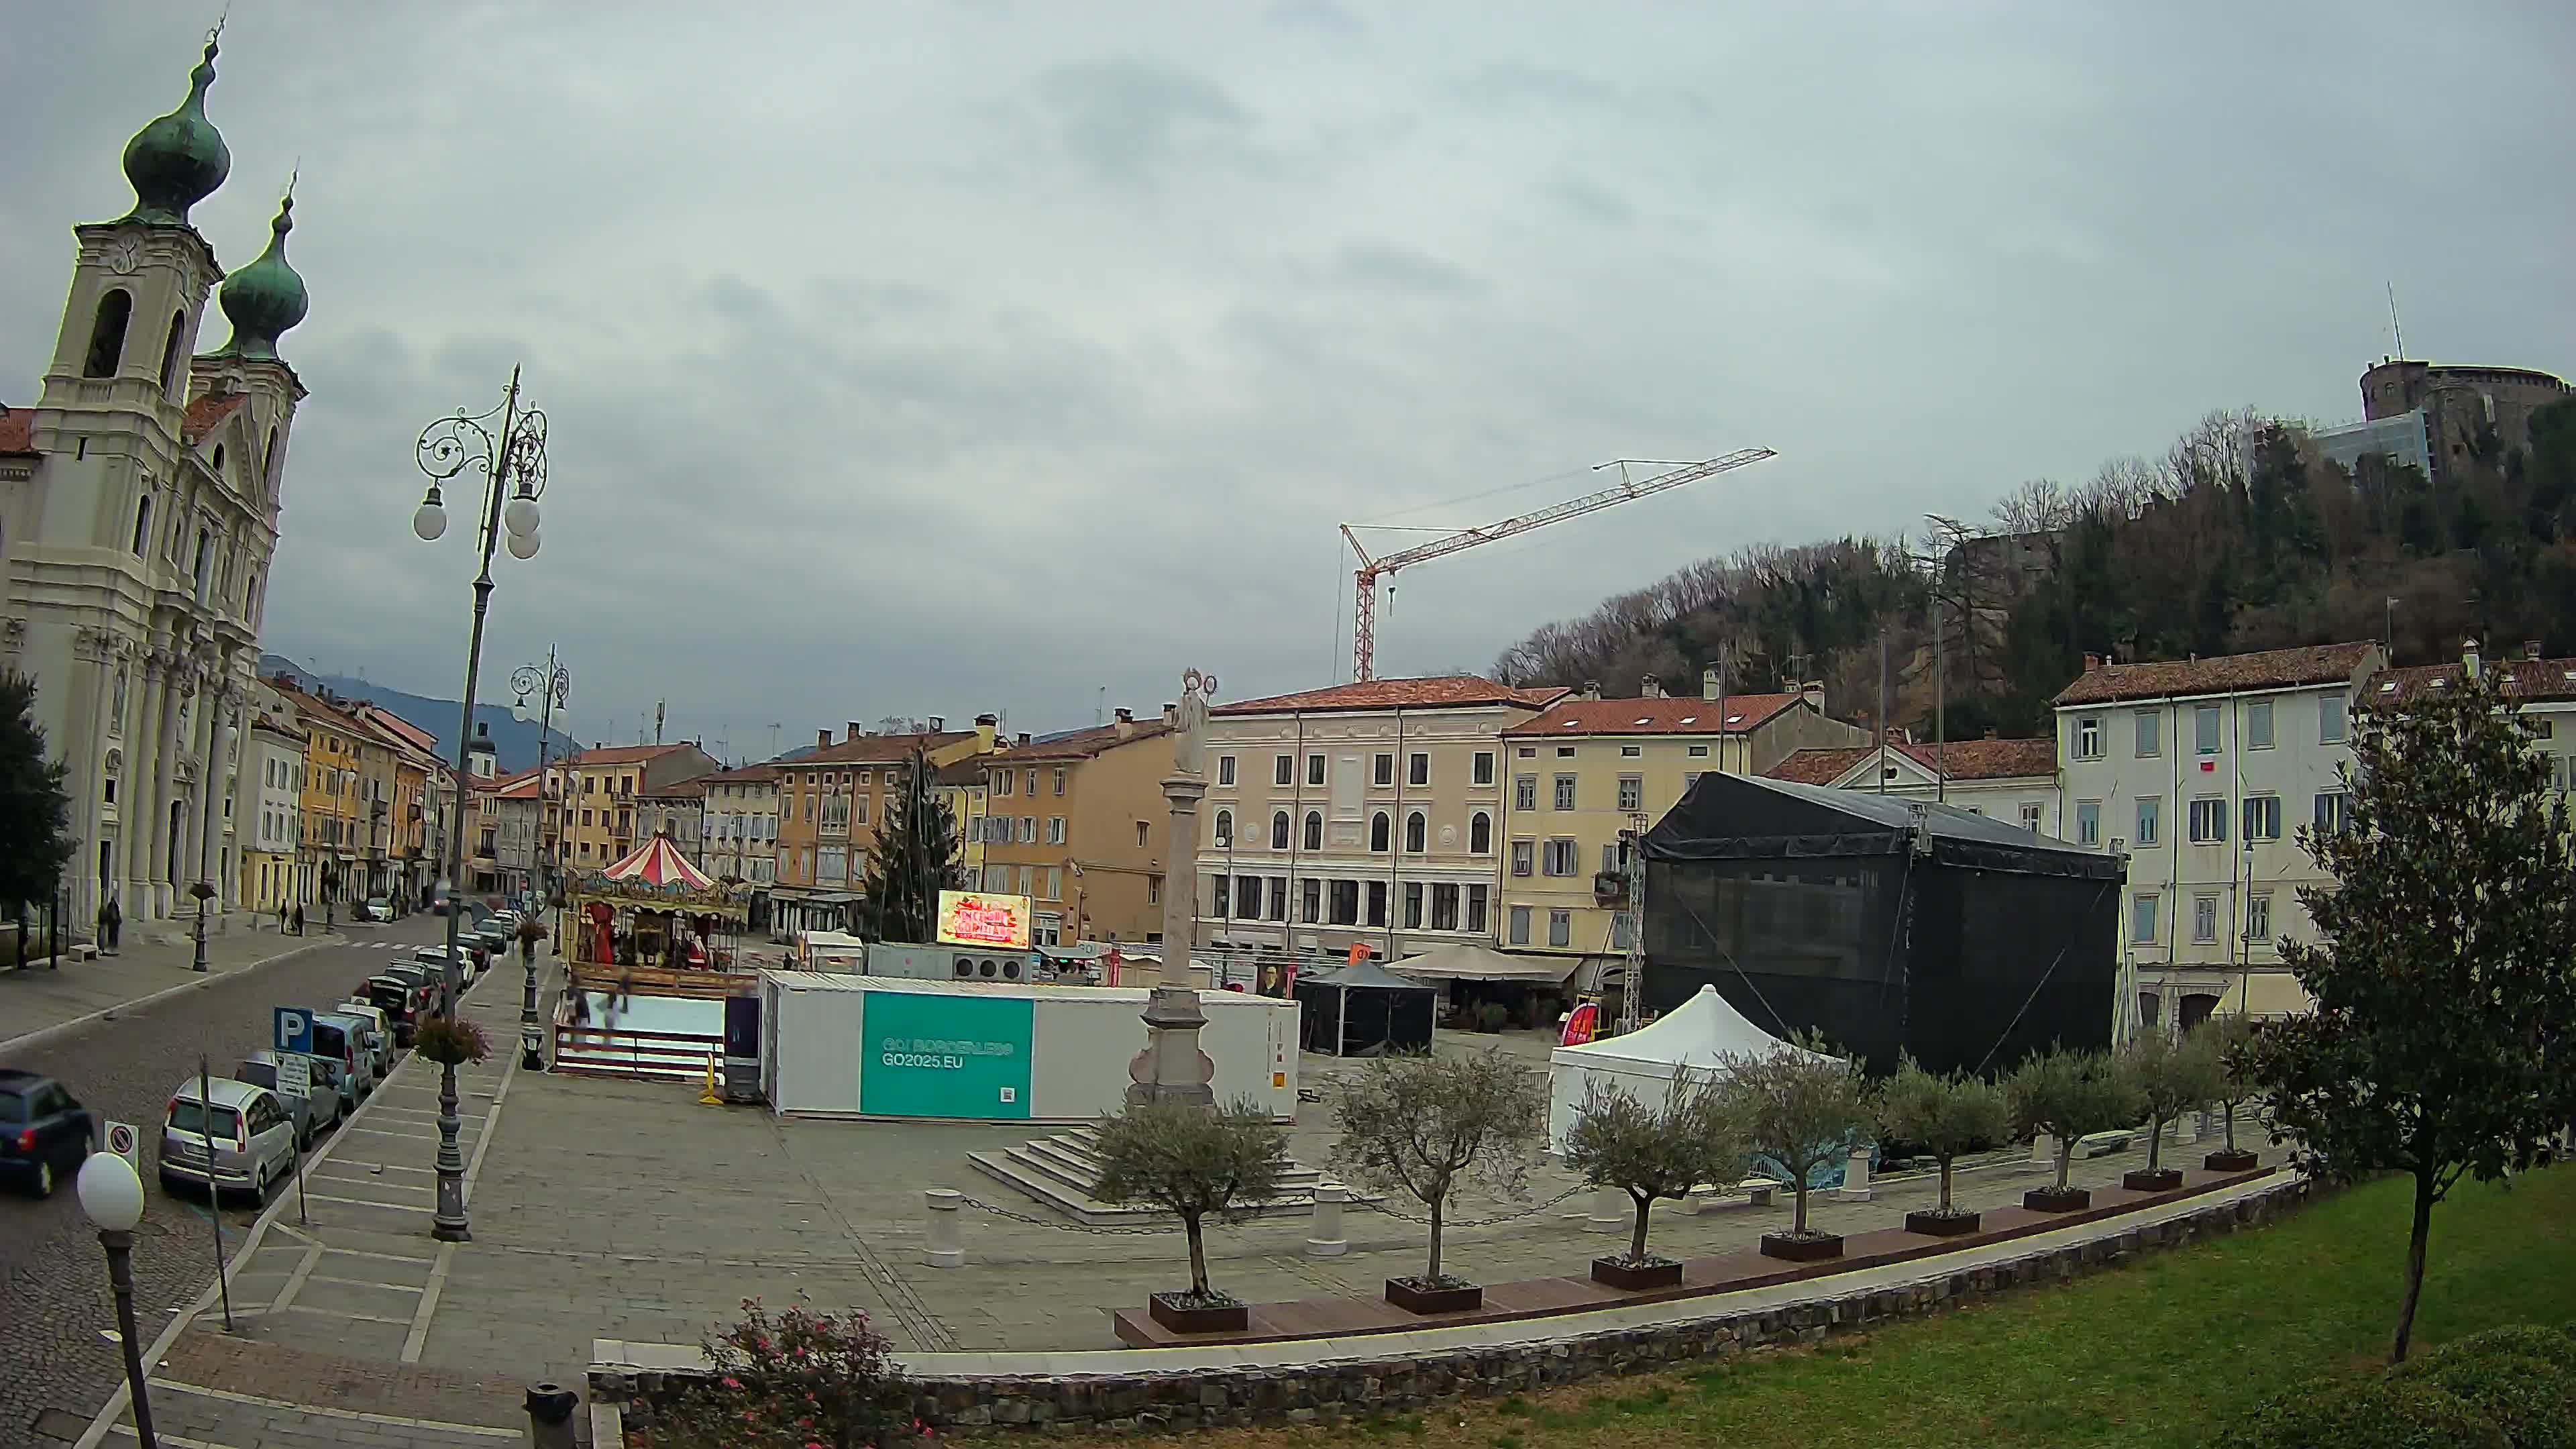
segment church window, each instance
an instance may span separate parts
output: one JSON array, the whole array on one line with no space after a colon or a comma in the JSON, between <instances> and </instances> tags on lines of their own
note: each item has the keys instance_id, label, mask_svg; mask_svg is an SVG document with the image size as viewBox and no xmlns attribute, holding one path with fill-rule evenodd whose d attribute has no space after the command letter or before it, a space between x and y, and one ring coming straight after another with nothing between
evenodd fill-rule
<instances>
[{"instance_id":1,"label":"church window","mask_svg":"<svg viewBox=\"0 0 2576 1449\"><path fill-rule=\"evenodd\" d=\"M184 311L174 313L166 340L160 375L166 392L175 389L179 386L178 367L181 357L181 347L186 327L187 317Z\"/></svg>"},{"instance_id":2,"label":"church window","mask_svg":"<svg viewBox=\"0 0 2576 1449\"><path fill-rule=\"evenodd\" d=\"M210 564L213 540L209 530L201 528L198 536L195 555L195 560L192 576L201 582L206 581Z\"/></svg>"},{"instance_id":3,"label":"church window","mask_svg":"<svg viewBox=\"0 0 2576 1449\"><path fill-rule=\"evenodd\" d=\"M139 500L134 528L131 551L139 557L145 555L150 537L152 498L147 493Z\"/></svg>"},{"instance_id":4,"label":"church window","mask_svg":"<svg viewBox=\"0 0 2576 1449\"><path fill-rule=\"evenodd\" d=\"M112 376L120 363L132 306L132 294L121 288L108 291L99 301L84 370L84 377L101 378Z\"/></svg>"},{"instance_id":5,"label":"church window","mask_svg":"<svg viewBox=\"0 0 2576 1449\"><path fill-rule=\"evenodd\" d=\"M226 455L225 446L218 442L213 449L211 462L213 470L220 474L224 466Z\"/></svg>"}]
</instances>

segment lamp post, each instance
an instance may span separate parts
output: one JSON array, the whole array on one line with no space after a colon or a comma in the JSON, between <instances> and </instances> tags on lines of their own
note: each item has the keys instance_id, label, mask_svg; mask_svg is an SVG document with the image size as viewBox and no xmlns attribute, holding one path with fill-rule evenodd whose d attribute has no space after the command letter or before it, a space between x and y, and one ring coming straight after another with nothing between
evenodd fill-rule
<instances>
[{"instance_id":1,"label":"lamp post","mask_svg":"<svg viewBox=\"0 0 2576 1449\"><path fill-rule=\"evenodd\" d=\"M532 833L529 914L520 929L535 920L536 903L546 897L544 827L548 804L546 756L551 731L551 714L558 703L568 703L569 677L551 646L544 669L532 664L520 667L511 675L515 697L514 716L524 723L532 717L528 697L533 693L542 695L542 706L536 713L541 728L537 762L537 819ZM539 1018L534 939L521 938L524 974L521 1026L521 1066L527 1070L543 1070L543 1035Z\"/></svg>"},{"instance_id":2,"label":"lamp post","mask_svg":"<svg viewBox=\"0 0 2576 1449\"><path fill-rule=\"evenodd\" d=\"M208 881L201 879L189 887L189 894L198 902L194 933L194 955L192 971L204 974L209 970L206 951L206 904L217 892Z\"/></svg>"},{"instance_id":3,"label":"lamp post","mask_svg":"<svg viewBox=\"0 0 2576 1449\"><path fill-rule=\"evenodd\" d=\"M478 516L479 572L473 583L473 607L457 743L454 817L460 827L450 832L443 890L447 897L446 949L442 972L442 1010L452 1019L457 1011L459 914L455 891L463 875L463 830L472 770L469 753L483 637L493 587L492 559L505 534L510 555L525 561L539 552L539 506L546 479L546 416L541 410L520 408L520 371L515 366L501 406L481 414L458 413L429 424L416 441L416 462L431 481L413 519L414 533L425 542L435 542L447 529L440 484L472 469L483 473L484 494ZM443 1241L470 1241L470 1224L465 1205L455 1064L442 1064L433 1237Z\"/></svg>"},{"instance_id":4,"label":"lamp post","mask_svg":"<svg viewBox=\"0 0 2576 1449\"><path fill-rule=\"evenodd\" d=\"M133 1232L144 1214L144 1191L132 1166L117 1153L101 1152L90 1155L77 1176L77 1193L83 1212L97 1231L107 1257L136 1435L143 1449L157 1449L140 1349L130 1261Z\"/></svg>"},{"instance_id":5,"label":"lamp post","mask_svg":"<svg viewBox=\"0 0 2576 1449\"><path fill-rule=\"evenodd\" d=\"M1149 1032L1146 1047L1131 1061L1128 1103L1170 1101L1213 1107L1213 1063L1199 1047L1198 1035L1206 1020L1190 975L1196 911L1197 809L1208 788L1201 765L1209 700L1217 686L1217 679L1194 668L1185 672L1174 740L1174 771L1161 784L1170 807L1170 840L1165 878L1162 960L1143 1018Z\"/></svg>"}]
</instances>

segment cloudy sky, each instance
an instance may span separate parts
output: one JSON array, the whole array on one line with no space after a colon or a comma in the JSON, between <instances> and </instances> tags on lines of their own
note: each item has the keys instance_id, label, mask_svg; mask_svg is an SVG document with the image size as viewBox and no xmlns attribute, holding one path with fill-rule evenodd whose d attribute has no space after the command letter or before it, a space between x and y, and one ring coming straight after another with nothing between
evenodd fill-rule
<instances>
[{"instance_id":1,"label":"cloudy sky","mask_svg":"<svg viewBox=\"0 0 2576 1449\"><path fill-rule=\"evenodd\" d=\"M582 738L633 739L639 712L667 697L671 729L754 755L850 719L1006 710L1015 729L1089 724L1097 704L1157 707L1187 664L1216 670L1229 697L1320 685L1348 672L1346 520L1463 527L1589 489L1598 461L1779 449L1757 468L1408 572L1381 625L1381 673L1480 667L1525 630L1708 554L1975 512L2024 477L2083 478L2110 455L2155 451L2212 406L2350 419L2360 370L2388 350L2391 283L2415 354L2576 371L2564 141L2576 131L2576 26L2557 4L2338 5L1214 3L334 3L234 0L211 109L233 152L231 180L195 217L228 265L250 261L289 169L302 168L292 252L314 306L283 348L311 390L293 440L266 644L312 665L440 695L459 684L472 564L461 526L434 548L410 539L416 432L443 411L494 404L514 361L553 423L542 556L498 565L490 664L566 652ZM123 213L122 143L179 97L213 5L13 0L0 91L10 184L0 208L0 401L31 402L56 328L76 224Z\"/></svg>"}]
</instances>

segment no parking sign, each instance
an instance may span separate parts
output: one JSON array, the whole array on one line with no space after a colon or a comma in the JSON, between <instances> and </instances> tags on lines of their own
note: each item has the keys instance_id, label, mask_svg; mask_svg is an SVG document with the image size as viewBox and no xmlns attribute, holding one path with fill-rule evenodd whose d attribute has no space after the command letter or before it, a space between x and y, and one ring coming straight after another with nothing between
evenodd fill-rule
<instances>
[{"instance_id":1,"label":"no parking sign","mask_svg":"<svg viewBox=\"0 0 2576 1449\"><path fill-rule=\"evenodd\" d=\"M132 1123L110 1121L105 1124L105 1141L107 1150L126 1159L139 1173L140 1165L139 1131Z\"/></svg>"}]
</instances>

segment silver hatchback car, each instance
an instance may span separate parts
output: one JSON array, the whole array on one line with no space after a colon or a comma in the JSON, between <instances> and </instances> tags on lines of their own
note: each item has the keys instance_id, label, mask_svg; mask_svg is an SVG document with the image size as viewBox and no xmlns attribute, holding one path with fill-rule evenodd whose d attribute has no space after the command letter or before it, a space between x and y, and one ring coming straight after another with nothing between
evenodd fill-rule
<instances>
[{"instance_id":1,"label":"silver hatchback car","mask_svg":"<svg viewBox=\"0 0 2576 1449\"><path fill-rule=\"evenodd\" d=\"M275 1091L247 1082L217 1078L206 1085L212 1103L201 1097L199 1079L191 1077L174 1090L167 1106L157 1154L159 1175L166 1189L185 1184L207 1188L212 1198L227 1192L244 1192L264 1201L270 1186L292 1173L296 1146L296 1125Z\"/></svg>"}]
</instances>

